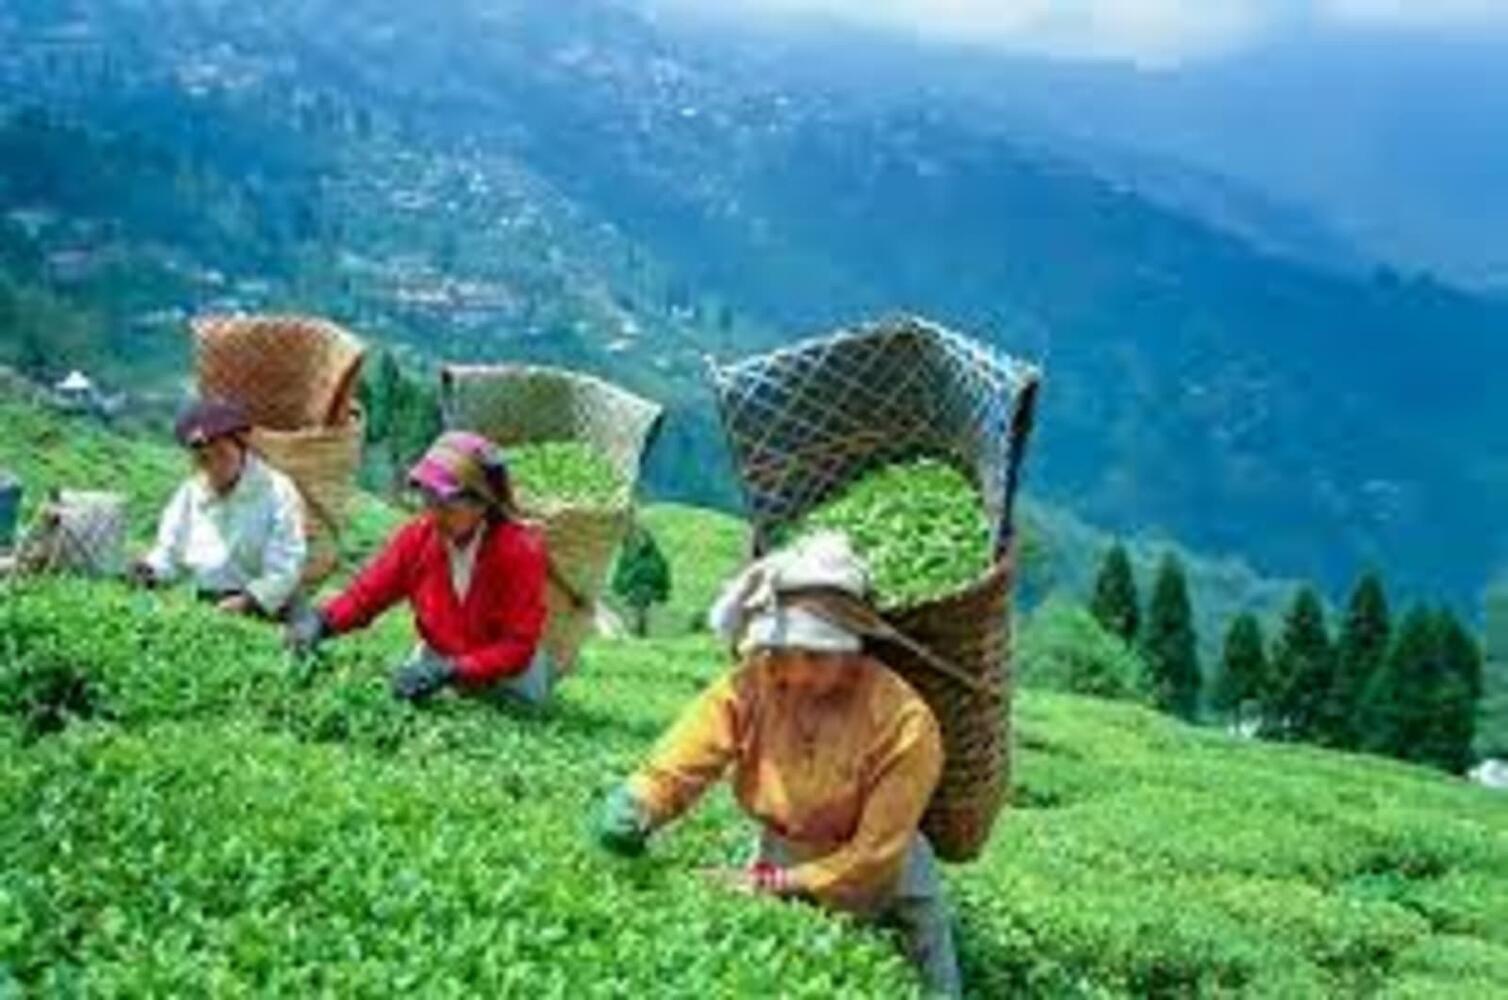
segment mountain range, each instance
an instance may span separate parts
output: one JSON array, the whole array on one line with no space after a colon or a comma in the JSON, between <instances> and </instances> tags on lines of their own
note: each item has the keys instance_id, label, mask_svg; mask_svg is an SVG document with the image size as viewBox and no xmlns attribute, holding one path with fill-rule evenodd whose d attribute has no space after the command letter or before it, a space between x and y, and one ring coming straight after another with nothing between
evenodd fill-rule
<instances>
[{"instance_id":1,"label":"mountain range","mask_svg":"<svg viewBox=\"0 0 1508 1000\"><path fill-rule=\"evenodd\" d=\"M1043 364L1048 373L1029 491L1113 532L1169 534L1200 550L1240 555L1266 574L1316 578L1336 593L1365 565L1379 565L1405 590L1470 601L1507 556L1508 408L1495 384L1508 359L1508 305L1424 275L1380 265L1345 234L1237 176L1131 144L1057 141L960 85L903 86L904 66L856 79L835 62L800 73L743 40L708 41L706 30L612 0L441 0L416 8L370 0L230 4L211 0L11 0L0 11L0 69L12 151L0 161L10 254L52 295L83 297L126 345L148 344L167 372L183 350L154 325L202 308L303 307L337 315L426 359L494 357L551 361L599 371L672 404L671 430L650 471L661 495L733 504L702 374L704 356L735 356L895 310L919 311ZM116 187L66 182L89 167Z\"/></svg>"}]
</instances>

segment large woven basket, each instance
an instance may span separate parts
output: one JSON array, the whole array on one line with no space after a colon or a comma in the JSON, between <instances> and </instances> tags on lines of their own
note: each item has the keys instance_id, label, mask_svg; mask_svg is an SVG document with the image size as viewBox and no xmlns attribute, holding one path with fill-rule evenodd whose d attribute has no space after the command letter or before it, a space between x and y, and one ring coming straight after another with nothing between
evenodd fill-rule
<instances>
[{"instance_id":1,"label":"large woven basket","mask_svg":"<svg viewBox=\"0 0 1508 1000\"><path fill-rule=\"evenodd\" d=\"M852 481L882 465L928 456L953 463L975 483L994 528L995 564L979 581L954 593L886 612L888 620L916 645L961 670L973 682L965 685L901 644L879 642L873 651L911 683L934 710L942 727L946 757L942 776L922 825L940 856L951 861L972 860L983 849L1009 789L1011 681L1009 638L1014 546L1013 503L1034 415L1039 371L922 319L901 317L710 369L725 429L753 525L755 555L762 553L782 527L796 522Z\"/></svg>"},{"instance_id":2,"label":"large woven basket","mask_svg":"<svg viewBox=\"0 0 1508 1000\"><path fill-rule=\"evenodd\" d=\"M340 541L359 468L365 423L354 399L365 351L359 339L330 321L300 316L205 316L194 321L198 391L204 397L234 401L246 408L255 427L250 439L254 449L297 484L304 503L304 528L310 550L303 577L306 587L315 587L338 569Z\"/></svg>"},{"instance_id":3,"label":"large woven basket","mask_svg":"<svg viewBox=\"0 0 1508 1000\"><path fill-rule=\"evenodd\" d=\"M594 447L611 463L625 487L616 502L602 508L560 504L524 512L543 523L550 557L550 581L546 592L550 615L543 644L561 674L573 669L580 648L595 626L597 603L605 587L613 559L632 522L634 500L642 459L652 442L663 414L660 407L608 382L579 373L544 367L516 365L488 366L451 365L441 370L442 404L446 426L482 433L503 447L557 441L582 441Z\"/></svg>"}]
</instances>

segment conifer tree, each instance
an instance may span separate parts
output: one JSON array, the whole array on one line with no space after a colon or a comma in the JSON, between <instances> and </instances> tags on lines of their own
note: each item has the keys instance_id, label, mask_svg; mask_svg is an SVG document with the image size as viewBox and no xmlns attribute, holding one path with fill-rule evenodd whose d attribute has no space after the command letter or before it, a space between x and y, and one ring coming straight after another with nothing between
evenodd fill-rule
<instances>
[{"instance_id":1,"label":"conifer tree","mask_svg":"<svg viewBox=\"0 0 1508 1000\"><path fill-rule=\"evenodd\" d=\"M1264 729L1267 735L1287 740L1314 741L1321 735L1323 711L1333 683L1334 654L1327 631L1322 602L1314 588L1306 586L1299 591L1285 618L1272 661L1271 678L1263 710Z\"/></svg>"},{"instance_id":2,"label":"conifer tree","mask_svg":"<svg viewBox=\"0 0 1508 1000\"><path fill-rule=\"evenodd\" d=\"M613 591L634 613L633 634L643 637L648 632L648 612L652 605L664 603L670 596L672 582L670 568L652 534L641 526L636 526L625 541L615 566L612 584Z\"/></svg>"},{"instance_id":3,"label":"conifer tree","mask_svg":"<svg viewBox=\"0 0 1508 1000\"><path fill-rule=\"evenodd\" d=\"M1451 611L1442 609L1436 616L1436 638L1440 675L1435 679L1433 724L1424 757L1427 762L1452 773L1464 774L1474 761L1473 747L1478 707L1483 689L1483 662L1480 645Z\"/></svg>"},{"instance_id":4,"label":"conifer tree","mask_svg":"<svg viewBox=\"0 0 1508 1000\"><path fill-rule=\"evenodd\" d=\"M1404 616L1381 670L1369 685L1365 697L1366 726L1364 748L1373 752L1406 760L1418 760L1429 735L1436 704L1437 675L1444 675L1437 657L1438 643L1435 617L1426 609L1414 607Z\"/></svg>"},{"instance_id":5,"label":"conifer tree","mask_svg":"<svg viewBox=\"0 0 1508 1000\"><path fill-rule=\"evenodd\" d=\"M1259 704L1267 683L1268 663L1260 624L1254 614L1244 613L1234 618L1226 635L1220 672L1213 694L1213 707L1230 719L1232 725L1239 730L1246 721L1252 706Z\"/></svg>"},{"instance_id":6,"label":"conifer tree","mask_svg":"<svg viewBox=\"0 0 1508 1000\"><path fill-rule=\"evenodd\" d=\"M1160 565L1142 639L1142 646L1155 705L1160 709L1191 722L1197 715L1201 682L1197 651L1197 641L1184 571L1178 558L1170 553L1164 557Z\"/></svg>"},{"instance_id":7,"label":"conifer tree","mask_svg":"<svg viewBox=\"0 0 1508 1000\"><path fill-rule=\"evenodd\" d=\"M1322 740L1330 745L1345 749L1356 749L1363 745L1363 729L1366 723L1363 702L1368 685L1381 668L1386 657L1391 636L1391 620L1385 591L1380 577L1374 572L1363 576L1353 591L1339 640L1335 664L1335 673L1322 721Z\"/></svg>"},{"instance_id":8,"label":"conifer tree","mask_svg":"<svg viewBox=\"0 0 1508 1000\"><path fill-rule=\"evenodd\" d=\"M1090 610L1102 627L1129 643L1135 643L1140 626L1140 606L1131 562L1123 544L1116 542L1105 554L1096 582Z\"/></svg>"}]
</instances>

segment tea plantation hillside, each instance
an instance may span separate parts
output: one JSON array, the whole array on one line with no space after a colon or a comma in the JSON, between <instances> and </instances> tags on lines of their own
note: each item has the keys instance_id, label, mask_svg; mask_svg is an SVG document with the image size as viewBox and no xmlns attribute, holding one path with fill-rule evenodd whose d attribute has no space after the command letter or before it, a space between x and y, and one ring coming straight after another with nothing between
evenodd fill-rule
<instances>
[{"instance_id":1,"label":"tea plantation hillside","mask_svg":"<svg viewBox=\"0 0 1508 1000\"><path fill-rule=\"evenodd\" d=\"M722 793L634 864L599 855L585 834L591 804L641 756L687 699L726 664L714 640L699 635L593 642L552 708L531 713L447 696L421 711L390 699L386 672L412 639L400 615L372 633L338 642L310 665L292 661L266 626L224 619L177 593L134 593L115 583L50 580L6 584L0 601L0 995L411 995L903 997L914 994L909 972L884 936L807 908L732 897L699 879L696 868L738 861L751 834ZM1389 762L1244 741L1178 724L1135 706L1027 690L1017 701L1017 797L981 863L950 870L966 982L973 996L1301 996L1488 997L1508 995L1508 801L1454 780ZM647 515L686 585L681 619L703 602L740 550L736 523L666 506ZM156 449L163 481L140 484L155 493L178 475L169 450ZM52 474L74 481L70 447L56 450Z\"/></svg>"}]
</instances>

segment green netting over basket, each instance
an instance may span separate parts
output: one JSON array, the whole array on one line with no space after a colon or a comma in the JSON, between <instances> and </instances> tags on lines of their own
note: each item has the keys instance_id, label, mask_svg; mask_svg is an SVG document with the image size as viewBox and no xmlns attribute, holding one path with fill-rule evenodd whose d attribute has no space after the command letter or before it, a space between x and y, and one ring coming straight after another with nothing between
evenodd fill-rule
<instances>
[{"instance_id":1,"label":"green netting over basket","mask_svg":"<svg viewBox=\"0 0 1508 1000\"><path fill-rule=\"evenodd\" d=\"M975 484L994 528L995 564L982 578L961 590L887 613L888 620L908 638L972 679L966 684L938 669L906 644L878 643L875 652L905 677L931 705L943 729L947 762L922 825L941 857L955 861L972 860L982 849L1009 790L1011 679L1009 648L1010 604L1014 572L1013 503L1035 409L1039 370L924 320L902 316L723 366L713 364L711 374L728 441L749 508L757 554L766 548L777 529L796 522L854 480L880 466L925 456L949 461Z\"/></svg>"},{"instance_id":2,"label":"green netting over basket","mask_svg":"<svg viewBox=\"0 0 1508 1000\"><path fill-rule=\"evenodd\" d=\"M642 459L652 441L663 413L660 407L608 382L587 375L554 368L518 365L484 366L452 365L441 370L442 402L446 426L481 433L506 448L524 444L577 441L592 445L612 464L624 489L616 502L605 506L559 504L525 512L543 523L552 565L547 597L551 615L543 644L562 673L573 668L579 648L595 627L596 608L617 550L630 526Z\"/></svg>"},{"instance_id":3,"label":"green netting over basket","mask_svg":"<svg viewBox=\"0 0 1508 1000\"><path fill-rule=\"evenodd\" d=\"M251 446L296 484L304 502L304 530L309 542L309 556L303 576L306 586L315 587L339 567L339 542L355 487L364 437L364 420L354 398L365 350L360 340L334 323L312 317L272 315L205 316L194 321L197 389L202 397L234 401L246 409L254 425Z\"/></svg>"}]
</instances>

